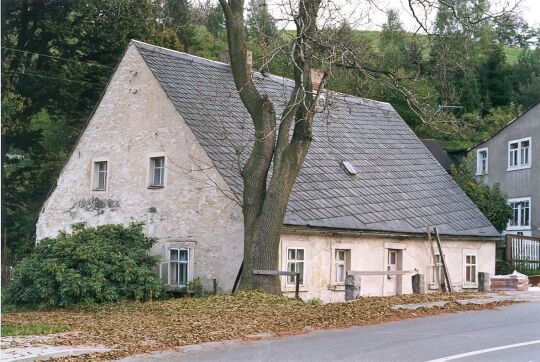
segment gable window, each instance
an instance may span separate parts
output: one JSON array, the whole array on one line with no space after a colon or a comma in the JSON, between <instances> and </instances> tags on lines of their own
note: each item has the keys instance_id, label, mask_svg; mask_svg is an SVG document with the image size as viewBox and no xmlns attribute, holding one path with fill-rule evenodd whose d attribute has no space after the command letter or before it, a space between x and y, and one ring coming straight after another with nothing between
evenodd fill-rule
<instances>
[{"instance_id":1,"label":"gable window","mask_svg":"<svg viewBox=\"0 0 540 362\"><path fill-rule=\"evenodd\" d=\"M477 152L477 170L476 174L479 175L487 174L488 172L488 148L484 148L482 149L478 149Z\"/></svg>"},{"instance_id":2,"label":"gable window","mask_svg":"<svg viewBox=\"0 0 540 362\"><path fill-rule=\"evenodd\" d=\"M165 157L162 156L158 157L150 157L150 187L159 188L164 187L165 171Z\"/></svg>"},{"instance_id":3,"label":"gable window","mask_svg":"<svg viewBox=\"0 0 540 362\"><path fill-rule=\"evenodd\" d=\"M529 229L531 226L530 222L531 210L531 197L525 197L527 198L509 199L509 204L512 209L512 214L508 224L508 230L525 229Z\"/></svg>"},{"instance_id":4,"label":"gable window","mask_svg":"<svg viewBox=\"0 0 540 362\"><path fill-rule=\"evenodd\" d=\"M292 272L296 272L300 273L299 278L300 285L303 285L304 281L304 264L305 252L303 248L287 248L287 271ZM287 284L295 284L295 276L287 276Z\"/></svg>"},{"instance_id":5,"label":"gable window","mask_svg":"<svg viewBox=\"0 0 540 362\"><path fill-rule=\"evenodd\" d=\"M532 157L531 148L531 137L521 139L508 142L508 169L509 171L518 169L529 168L531 167L531 155Z\"/></svg>"},{"instance_id":6,"label":"gable window","mask_svg":"<svg viewBox=\"0 0 540 362\"><path fill-rule=\"evenodd\" d=\"M350 271L350 250L341 250L337 249L335 252L335 282L339 284L345 283L345 279L347 271Z\"/></svg>"},{"instance_id":7,"label":"gable window","mask_svg":"<svg viewBox=\"0 0 540 362\"><path fill-rule=\"evenodd\" d=\"M476 251L470 251L464 250L464 287L477 287L477 255Z\"/></svg>"},{"instance_id":8,"label":"gable window","mask_svg":"<svg viewBox=\"0 0 540 362\"><path fill-rule=\"evenodd\" d=\"M107 161L100 161L98 162L94 162L93 179L93 190L99 191L106 190L107 182Z\"/></svg>"}]
</instances>

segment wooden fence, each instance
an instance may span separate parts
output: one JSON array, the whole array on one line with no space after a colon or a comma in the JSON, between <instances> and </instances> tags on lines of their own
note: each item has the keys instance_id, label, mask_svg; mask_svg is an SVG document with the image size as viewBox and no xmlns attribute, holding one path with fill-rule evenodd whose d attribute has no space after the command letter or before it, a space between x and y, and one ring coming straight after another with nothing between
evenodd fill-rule
<instances>
[{"instance_id":1,"label":"wooden fence","mask_svg":"<svg viewBox=\"0 0 540 362\"><path fill-rule=\"evenodd\" d=\"M540 271L540 238L517 235L506 234L504 241L504 257L505 261L519 267L535 271Z\"/></svg>"}]
</instances>

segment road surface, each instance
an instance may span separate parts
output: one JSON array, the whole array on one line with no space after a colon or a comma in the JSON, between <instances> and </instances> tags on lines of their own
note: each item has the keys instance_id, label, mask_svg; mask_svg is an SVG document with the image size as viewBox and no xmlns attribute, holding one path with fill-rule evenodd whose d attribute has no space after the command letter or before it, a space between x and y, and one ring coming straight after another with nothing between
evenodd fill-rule
<instances>
[{"instance_id":1,"label":"road surface","mask_svg":"<svg viewBox=\"0 0 540 362\"><path fill-rule=\"evenodd\" d=\"M128 358L129 361L151 360L168 361L321 361L431 361L435 360L482 361L540 361L540 302L529 302L493 310L464 312L365 326L336 330L315 331L307 334L283 338L272 338L256 342L230 343L209 346L191 347L183 352L161 352L154 354Z\"/></svg>"}]
</instances>

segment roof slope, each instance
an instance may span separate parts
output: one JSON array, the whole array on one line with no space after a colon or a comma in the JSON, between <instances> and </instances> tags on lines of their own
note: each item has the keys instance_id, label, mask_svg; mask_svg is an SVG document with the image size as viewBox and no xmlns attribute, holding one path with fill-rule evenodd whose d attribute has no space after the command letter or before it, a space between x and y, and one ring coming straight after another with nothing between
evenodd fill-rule
<instances>
[{"instance_id":1,"label":"roof slope","mask_svg":"<svg viewBox=\"0 0 540 362\"><path fill-rule=\"evenodd\" d=\"M317 115L314 124L314 139L290 197L285 223L290 225L415 233L425 233L426 225L438 225L441 233L450 235L497 236L497 231L455 183L390 105L328 91L326 95L327 107ZM231 188L241 200L242 182L238 166L248 157L253 131L252 123L236 91L229 65L138 42L133 42L179 112L183 117ZM254 79L257 87L272 99L279 115L293 86L291 80L254 73ZM351 162L358 172L354 177L346 174L339 163L344 160Z\"/></svg>"},{"instance_id":2,"label":"roof slope","mask_svg":"<svg viewBox=\"0 0 540 362\"><path fill-rule=\"evenodd\" d=\"M453 162L449 155L440 145L435 139L421 139L421 141L437 160L448 173Z\"/></svg>"}]
</instances>

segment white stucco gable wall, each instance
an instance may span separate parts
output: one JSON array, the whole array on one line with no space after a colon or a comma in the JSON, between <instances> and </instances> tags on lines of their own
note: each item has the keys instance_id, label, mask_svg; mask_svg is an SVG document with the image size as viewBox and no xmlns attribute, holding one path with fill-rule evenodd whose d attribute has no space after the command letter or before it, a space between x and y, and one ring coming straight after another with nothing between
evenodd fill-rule
<instances>
[{"instance_id":1,"label":"white stucco gable wall","mask_svg":"<svg viewBox=\"0 0 540 362\"><path fill-rule=\"evenodd\" d=\"M191 267L191 277L198 275L207 286L215 277L221 290L230 290L241 263L243 250L243 229L242 212L230 189L169 99L133 44L128 48L111 80L101 101L58 179L56 187L43 206L37 225L37 240L56 236L60 230L70 230L70 225L84 221L90 226L112 223L127 224L134 221L144 221L147 235L159 238L160 242L152 252L165 256L168 245L191 248L194 263ZM150 157L165 156L165 188L149 189ZM93 162L105 160L108 164L107 187L105 191L92 191L92 176Z\"/></svg>"}]
</instances>

